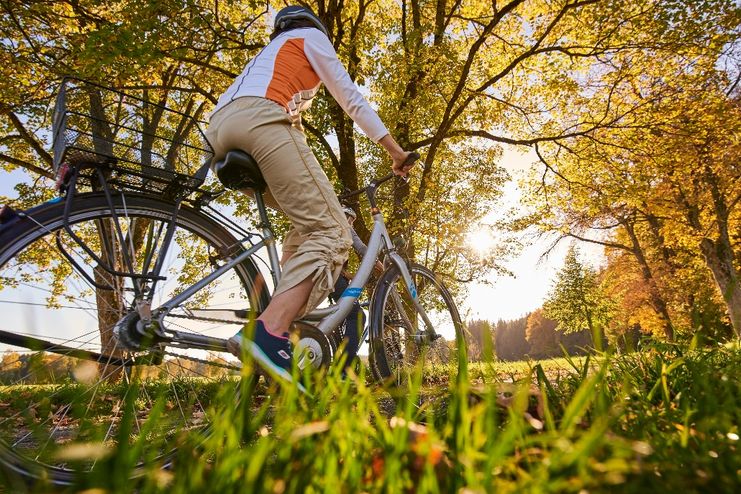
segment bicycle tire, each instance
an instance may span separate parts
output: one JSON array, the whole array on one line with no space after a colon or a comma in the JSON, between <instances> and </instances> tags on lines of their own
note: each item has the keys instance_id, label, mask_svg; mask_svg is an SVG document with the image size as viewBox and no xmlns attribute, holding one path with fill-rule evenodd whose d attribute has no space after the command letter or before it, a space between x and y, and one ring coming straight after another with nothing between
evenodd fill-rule
<instances>
[{"instance_id":1,"label":"bicycle tire","mask_svg":"<svg viewBox=\"0 0 741 494\"><path fill-rule=\"evenodd\" d=\"M70 461L65 458L66 445L77 443L108 445L116 438L124 403L134 403L132 434L136 437L157 399L165 400L165 408L151 437L140 437L144 446L141 457L166 466L175 451L167 442L182 428L207 429L209 402L241 365L222 354L165 347L141 352L121 351L117 345L103 342L111 328L102 323L114 303L104 298L103 291L114 291L119 295L118 310L130 311L131 278L108 276L101 285L118 290L96 290L59 250L61 244L78 263L92 260L63 229L64 201L39 205L0 228L0 303L4 317L0 327L0 400L4 412L0 422L0 462L17 474L32 478L42 478L56 484L68 484L94 467L94 461ZM218 253L242 249L231 233L214 219L189 206L181 206L176 219L177 231L171 241L162 273L168 279L158 282L155 302L166 300L194 277L200 278L207 263L212 270ZM263 310L269 301L264 281L252 259L248 259L172 312L174 324L215 337L228 337L244 325L208 317L193 317L195 304L217 299L222 310L243 309ZM125 232L145 236L136 244L151 245L153 251L165 244L161 228L171 219L174 205L156 197L138 194L113 195L113 207ZM115 238L107 244L94 234L115 222L104 194L93 193L76 196L69 215L69 225L97 255L106 249L117 253ZM132 470L133 477L143 472L144 461ZM135 264L139 270L147 259L137 257Z\"/></svg>"},{"instance_id":2,"label":"bicycle tire","mask_svg":"<svg viewBox=\"0 0 741 494\"><path fill-rule=\"evenodd\" d=\"M463 337L463 326L455 303L448 289L434 273L425 267L417 264L410 264L408 268L416 287L417 298L427 314L440 338L430 341L414 337L423 327L422 321L418 318L416 309L407 296L400 270L395 266L390 267L382 276L374 292L371 303L370 350L369 354L370 366L377 379L395 386L406 386L414 373L421 373L422 384L439 375L442 369L434 369L439 365L445 367L451 363L457 363L456 344L465 344ZM402 296L394 302L394 291Z\"/></svg>"}]
</instances>

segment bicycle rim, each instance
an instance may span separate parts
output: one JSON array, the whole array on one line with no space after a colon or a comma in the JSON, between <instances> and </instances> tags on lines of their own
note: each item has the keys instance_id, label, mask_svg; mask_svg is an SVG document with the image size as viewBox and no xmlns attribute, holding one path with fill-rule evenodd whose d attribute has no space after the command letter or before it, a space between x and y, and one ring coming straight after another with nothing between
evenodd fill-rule
<instances>
[{"instance_id":1,"label":"bicycle rim","mask_svg":"<svg viewBox=\"0 0 741 494\"><path fill-rule=\"evenodd\" d=\"M398 269L394 267L387 271L380 280L373 297L371 320L371 349L370 353L371 367L377 378L397 386L407 385L414 376L421 377L422 384L429 384L447 376L452 367L457 369L457 341L462 341L462 324L456 307L451 295L440 279L425 267L411 264L409 270L417 292L417 299L439 337L433 341L425 336L425 323L418 313L404 285L404 281Z\"/></svg>"},{"instance_id":2,"label":"bicycle rim","mask_svg":"<svg viewBox=\"0 0 741 494\"><path fill-rule=\"evenodd\" d=\"M97 461L111 454L117 443L125 440L141 450L132 474L138 474L145 458L165 466L172 451L172 438L186 430L207 429L213 400L225 383L234 384L241 364L229 355L215 351L180 349L168 345L137 351L125 350L112 334L112 326L127 314L133 314L134 278L108 274L63 228L63 204L50 204L28 211L28 217L0 231L0 378L0 454L5 465L24 475L47 478L61 484L72 482L77 475L94 470ZM114 209L119 218L115 222L103 196L91 194L77 198L68 219L73 231L100 258L123 270L124 247L129 250L134 272L151 272L163 245L173 206L150 196L114 196ZM256 267L248 260L201 290L165 318L166 328L226 339L243 326L235 311L264 310L268 297ZM153 308L224 263L219 254L239 247L227 231L211 219L187 207L179 212L175 234L163 262L162 277L153 291ZM88 446L89 457L80 457L78 445ZM115 223L122 229L123 242L113 234ZM137 281L140 291L150 281Z\"/></svg>"}]
</instances>

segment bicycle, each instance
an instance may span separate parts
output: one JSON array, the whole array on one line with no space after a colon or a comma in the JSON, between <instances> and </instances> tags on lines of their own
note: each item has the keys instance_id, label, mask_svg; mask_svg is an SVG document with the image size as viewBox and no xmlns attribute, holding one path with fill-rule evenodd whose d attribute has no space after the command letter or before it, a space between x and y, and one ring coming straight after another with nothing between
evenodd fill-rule
<instances>
[{"instance_id":1,"label":"bicycle","mask_svg":"<svg viewBox=\"0 0 741 494\"><path fill-rule=\"evenodd\" d=\"M0 302L3 306L4 329L0 329L0 404L5 418L0 419L0 461L19 474L65 484L94 466L94 462L71 465L54 457L61 444L91 439L106 443L114 441L124 400L138 403L133 434L139 434L156 397L163 397L171 411L154 433L165 439L181 428L204 428L208 422L209 392L238 376L242 364L226 352L226 339L265 309L280 275L276 240L262 194L266 187L252 158L234 150L215 169L225 187L205 184L212 155L196 119L150 100L76 79L64 79L57 96L53 130L55 170L60 178L58 198L24 211L4 210L0 217ZM422 358L444 358L451 341L462 339L462 323L451 295L440 279L424 267L407 261L395 250L376 200L377 189L394 178L390 174L340 198L347 200L364 194L369 202L374 225L365 257L339 303L316 310L297 323L299 367L331 365L337 342L336 330L367 283L376 260L382 258L385 268L369 301L369 362L374 378L401 383ZM215 207L228 188L253 189L260 231L247 229ZM142 452L142 458L166 463L172 451ZM195 170L186 169L197 160L204 163ZM156 133L150 124L159 117Z\"/></svg>"}]
</instances>

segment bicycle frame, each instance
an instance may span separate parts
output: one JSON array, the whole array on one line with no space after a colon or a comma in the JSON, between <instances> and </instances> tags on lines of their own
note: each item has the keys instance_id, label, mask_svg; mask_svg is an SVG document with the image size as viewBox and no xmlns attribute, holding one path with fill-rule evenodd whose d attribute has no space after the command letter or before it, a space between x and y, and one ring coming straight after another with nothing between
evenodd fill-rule
<instances>
[{"instance_id":1,"label":"bicycle frame","mask_svg":"<svg viewBox=\"0 0 741 494\"><path fill-rule=\"evenodd\" d=\"M381 212L373 214L374 225L368 245L367 251L355 275L347 288L341 296L339 302L326 308L315 311L304 318L310 321L319 321L317 326L323 333L328 334L341 324L349 313L354 303L359 297L368 281L376 262L382 254L384 258L384 265L388 266L392 264L398 268L405 282L405 286L414 303L416 308L428 327L432 327L422 307L418 304L416 288L404 260L396 251L387 230Z\"/></svg>"},{"instance_id":2,"label":"bicycle frame","mask_svg":"<svg viewBox=\"0 0 741 494\"><path fill-rule=\"evenodd\" d=\"M395 265L404 280L405 289L426 326L428 336L432 338L436 336L432 324L424 310L417 300L417 290L404 260L396 251L385 225L382 214L375 205L375 190L385 178L372 183L365 191L371 204L374 224L366 253L355 275L337 303L311 312L301 319L315 324L327 336L344 321L367 283L378 259L382 258L387 269ZM275 238L267 214L262 194L255 192L255 197L262 224L262 239L238 255L204 278L187 288L181 293L152 311L164 328L163 320L170 311L187 300L197 292L263 248L267 249L273 280L276 285L280 278L281 268L278 258ZM224 340L180 331L170 330L173 335L172 343L184 343L191 348L215 349L224 350ZM394 301L398 306L401 302L398 294L394 292Z\"/></svg>"}]
</instances>

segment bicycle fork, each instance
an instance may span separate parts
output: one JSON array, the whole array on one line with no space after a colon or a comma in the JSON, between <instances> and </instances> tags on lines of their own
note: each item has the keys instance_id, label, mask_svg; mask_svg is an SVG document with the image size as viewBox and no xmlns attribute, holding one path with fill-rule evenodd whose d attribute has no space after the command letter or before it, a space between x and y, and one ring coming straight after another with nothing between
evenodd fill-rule
<instances>
[{"instance_id":1,"label":"bicycle fork","mask_svg":"<svg viewBox=\"0 0 741 494\"><path fill-rule=\"evenodd\" d=\"M416 331L412 336L416 344L421 344L425 342L431 342L441 337L436 331L426 312L419 302L417 288L414 282L403 258L397 253L393 251L388 253L388 256L399 271L404 281L404 286L419 317L421 317L425 327L424 332ZM414 328L415 326L408 316L404 308L404 303L401 296L394 286L392 286L390 292L391 299L406 327Z\"/></svg>"}]
</instances>

